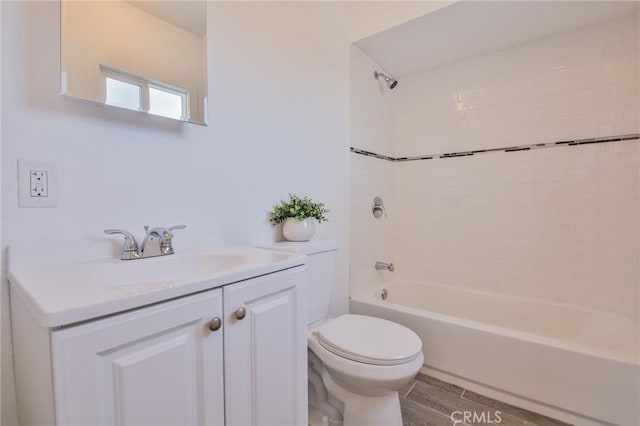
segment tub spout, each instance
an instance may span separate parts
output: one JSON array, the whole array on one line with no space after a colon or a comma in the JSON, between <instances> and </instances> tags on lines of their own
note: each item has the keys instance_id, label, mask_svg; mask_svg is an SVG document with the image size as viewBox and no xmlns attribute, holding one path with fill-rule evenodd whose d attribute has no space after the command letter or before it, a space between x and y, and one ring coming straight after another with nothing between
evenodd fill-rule
<instances>
[{"instance_id":1,"label":"tub spout","mask_svg":"<svg viewBox=\"0 0 640 426\"><path fill-rule=\"evenodd\" d=\"M390 272L394 272L394 268L395 270L393 263L388 263L377 261L375 264L375 269L378 270L386 270Z\"/></svg>"}]
</instances>

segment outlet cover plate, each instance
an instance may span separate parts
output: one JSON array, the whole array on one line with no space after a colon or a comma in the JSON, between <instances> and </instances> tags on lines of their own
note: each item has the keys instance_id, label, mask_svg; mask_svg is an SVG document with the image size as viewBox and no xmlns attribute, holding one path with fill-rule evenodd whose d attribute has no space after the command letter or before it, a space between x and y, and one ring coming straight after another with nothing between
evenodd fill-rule
<instances>
[{"instance_id":1,"label":"outlet cover plate","mask_svg":"<svg viewBox=\"0 0 640 426\"><path fill-rule=\"evenodd\" d=\"M57 207L57 172L55 164L52 163L18 160L18 195L19 207Z\"/></svg>"}]
</instances>

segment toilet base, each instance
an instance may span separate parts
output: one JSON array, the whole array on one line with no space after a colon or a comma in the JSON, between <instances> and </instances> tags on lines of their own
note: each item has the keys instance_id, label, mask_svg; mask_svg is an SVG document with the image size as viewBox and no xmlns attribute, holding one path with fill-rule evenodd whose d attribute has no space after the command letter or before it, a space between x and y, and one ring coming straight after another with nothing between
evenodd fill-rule
<instances>
[{"instance_id":1,"label":"toilet base","mask_svg":"<svg viewBox=\"0 0 640 426\"><path fill-rule=\"evenodd\" d=\"M323 381L329 393L344 404L343 415L343 426L403 426L402 418L398 392L396 391L380 396L364 396L353 393L341 386L332 379L329 373L325 370L323 373Z\"/></svg>"}]
</instances>

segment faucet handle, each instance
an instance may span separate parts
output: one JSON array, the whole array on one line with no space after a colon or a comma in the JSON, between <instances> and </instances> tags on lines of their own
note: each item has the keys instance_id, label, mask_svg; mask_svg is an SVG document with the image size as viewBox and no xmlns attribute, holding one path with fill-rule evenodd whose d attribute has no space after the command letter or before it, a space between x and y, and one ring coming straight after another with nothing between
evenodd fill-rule
<instances>
[{"instance_id":1,"label":"faucet handle","mask_svg":"<svg viewBox=\"0 0 640 426\"><path fill-rule=\"evenodd\" d=\"M166 229L166 231L170 231L178 229L182 229L186 228L186 225L175 225L177 226L173 226ZM149 227L150 226L146 225L144 227L147 235L149 232ZM159 228L155 228L153 229L157 229Z\"/></svg>"},{"instance_id":2,"label":"faucet handle","mask_svg":"<svg viewBox=\"0 0 640 426\"><path fill-rule=\"evenodd\" d=\"M172 231L178 229L182 229L186 228L186 225L175 225L177 226L172 226L168 228L155 228L151 231L152 233L157 230L161 236L160 247L162 253L166 255L174 253L172 245L172 241L173 235Z\"/></svg>"},{"instance_id":3,"label":"faucet handle","mask_svg":"<svg viewBox=\"0 0 640 426\"><path fill-rule=\"evenodd\" d=\"M128 231L116 229L104 229L105 234L113 235L114 234L119 234L124 235L125 238L123 248L123 252L138 252L138 245L136 240L134 236L130 233Z\"/></svg>"},{"instance_id":4,"label":"faucet handle","mask_svg":"<svg viewBox=\"0 0 640 426\"><path fill-rule=\"evenodd\" d=\"M171 247L173 235L172 231L186 228L186 225L175 225L177 226L172 226L167 229L164 229L164 231L162 235L163 239L162 245L166 247Z\"/></svg>"}]
</instances>

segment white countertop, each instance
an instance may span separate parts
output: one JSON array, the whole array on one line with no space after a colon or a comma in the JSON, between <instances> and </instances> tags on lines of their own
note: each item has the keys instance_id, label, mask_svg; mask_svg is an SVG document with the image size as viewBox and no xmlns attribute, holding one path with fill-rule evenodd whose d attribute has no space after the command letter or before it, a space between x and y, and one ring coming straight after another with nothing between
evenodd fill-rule
<instances>
[{"instance_id":1,"label":"white countertop","mask_svg":"<svg viewBox=\"0 0 640 426\"><path fill-rule=\"evenodd\" d=\"M9 247L8 278L12 291L22 296L40 324L46 327L55 327L87 320L222 286L254 277L306 264L307 256L238 246L219 245L203 249L184 251L177 254L146 259L122 261L111 253L105 255L94 241L85 247L79 242L70 250L60 247L61 243L49 243L28 247ZM60 255L65 252L74 256Z\"/></svg>"}]
</instances>

